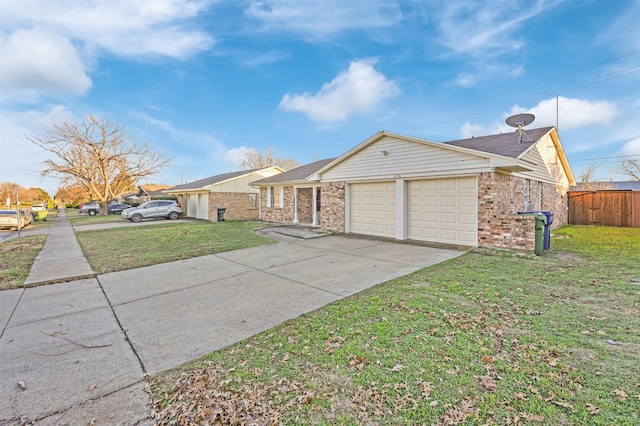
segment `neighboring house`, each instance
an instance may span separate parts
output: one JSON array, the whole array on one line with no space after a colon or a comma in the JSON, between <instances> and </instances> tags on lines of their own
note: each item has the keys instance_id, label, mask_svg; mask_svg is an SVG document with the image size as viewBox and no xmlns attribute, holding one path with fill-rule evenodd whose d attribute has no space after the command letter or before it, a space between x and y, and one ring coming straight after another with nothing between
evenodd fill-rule
<instances>
[{"instance_id":1,"label":"neighboring house","mask_svg":"<svg viewBox=\"0 0 640 426\"><path fill-rule=\"evenodd\" d=\"M261 197L260 210L260 218L267 221L298 224L306 224L314 226L320 226L321 196L321 182L307 180L309 177L334 160L336 158L329 158L292 169L283 173L252 182L253 186L260 188Z\"/></svg>"},{"instance_id":2,"label":"neighboring house","mask_svg":"<svg viewBox=\"0 0 640 426\"><path fill-rule=\"evenodd\" d=\"M225 208L224 219L259 219L259 190L250 186L250 182L282 173L284 169L274 166L268 168L248 170L226 173L180 185L164 190L165 195L169 194L177 197L183 208L185 217L210 220L216 222L218 218L218 207Z\"/></svg>"},{"instance_id":3,"label":"neighboring house","mask_svg":"<svg viewBox=\"0 0 640 426\"><path fill-rule=\"evenodd\" d=\"M298 188L315 187L310 202L318 198L322 200L318 221L311 221L326 230L386 237L402 240L413 240L473 246L485 246L529 250L534 249L535 223L531 216L518 216L517 212L535 210L554 212L553 228L567 224L567 190L576 183L555 127L526 130L529 142L521 142L518 131L442 143L381 131L346 153L314 171L301 182L259 182L263 196L261 219L295 223L296 211L298 222L303 222L302 212L306 210ZM277 205L273 193L280 196ZM274 209L282 209L279 217Z\"/></svg>"},{"instance_id":4,"label":"neighboring house","mask_svg":"<svg viewBox=\"0 0 640 426\"><path fill-rule=\"evenodd\" d=\"M640 191L640 181L603 181L601 182L596 181L592 182L584 182L578 183L570 188L570 191L584 191L607 190L625 190Z\"/></svg>"},{"instance_id":5,"label":"neighboring house","mask_svg":"<svg viewBox=\"0 0 640 426\"><path fill-rule=\"evenodd\" d=\"M128 194L121 196L124 202L141 204L155 199L166 199L167 195L163 191L171 187L171 185L142 185L138 187L137 192Z\"/></svg>"}]
</instances>

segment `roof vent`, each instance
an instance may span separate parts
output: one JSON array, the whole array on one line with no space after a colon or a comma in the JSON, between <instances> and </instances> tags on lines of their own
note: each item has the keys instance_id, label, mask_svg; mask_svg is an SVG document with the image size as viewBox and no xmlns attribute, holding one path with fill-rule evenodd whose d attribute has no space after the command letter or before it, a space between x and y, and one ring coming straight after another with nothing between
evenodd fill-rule
<instances>
[{"instance_id":1,"label":"roof vent","mask_svg":"<svg viewBox=\"0 0 640 426\"><path fill-rule=\"evenodd\" d=\"M532 142L531 138L528 136L524 130L524 127L530 124L535 120L535 116L532 114L526 113L511 116L506 119L506 124L510 126L518 129L519 135L519 143L528 142Z\"/></svg>"}]
</instances>

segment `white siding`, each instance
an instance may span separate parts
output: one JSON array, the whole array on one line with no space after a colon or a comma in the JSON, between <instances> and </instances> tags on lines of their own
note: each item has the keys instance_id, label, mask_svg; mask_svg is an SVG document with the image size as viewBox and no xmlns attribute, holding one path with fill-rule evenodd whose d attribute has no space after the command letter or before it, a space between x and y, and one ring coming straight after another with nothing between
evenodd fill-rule
<instances>
[{"instance_id":1,"label":"white siding","mask_svg":"<svg viewBox=\"0 0 640 426\"><path fill-rule=\"evenodd\" d=\"M464 178L417 180L408 182L407 196L408 235L409 239L462 245L477 246L477 181L475 177L468 177Z\"/></svg>"},{"instance_id":2,"label":"white siding","mask_svg":"<svg viewBox=\"0 0 640 426\"><path fill-rule=\"evenodd\" d=\"M469 154L457 152L447 148L399 139L386 136L363 149L353 156L345 160L322 175L322 181L354 180L371 178L388 179L394 179L402 177L411 177L435 175L461 174L485 170L489 167L489 160Z\"/></svg>"},{"instance_id":3,"label":"white siding","mask_svg":"<svg viewBox=\"0 0 640 426\"><path fill-rule=\"evenodd\" d=\"M198 210L198 194L187 194L187 215L188 217L197 218Z\"/></svg>"},{"instance_id":4,"label":"white siding","mask_svg":"<svg viewBox=\"0 0 640 426\"><path fill-rule=\"evenodd\" d=\"M568 188L569 182L560 160L555 146L551 136L548 134L542 138L521 157L524 160L537 165L532 172L528 172L514 173L515 175L527 178L533 180L556 184L560 183Z\"/></svg>"},{"instance_id":5,"label":"white siding","mask_svg":"<svg viewBox=\"0 0 640 426\"><path fill-rule=\"evenodd\" d=\"M354 233L395 238L396 212L396 185L395 181L385 182L359 183L350 185L350 231Z\"/></svg>"},{"instance_id":6,"label":"white siding","mask_svg":"<svg viewBox=\"0 0 640 426\"><path fill-rule=\"evenodd\" d=\"M209 197L208 193L202 193L198 195L198 206L197 219L204 219L209 220Z\"/></svg>"},{"instance_id":7,"label":"white siding","mask_svg":"<svg viewBox=\"0 0 640 426\"><path fill-rule=\"evenodd\" d=\"M280 171L271 168L269 169L261 170L248 175L239 177L219 184L213 185L212 192L250 193L259 193L260 189L249 186L251 182L255 181L281 173Z\"/></svg>"}]
</instances>

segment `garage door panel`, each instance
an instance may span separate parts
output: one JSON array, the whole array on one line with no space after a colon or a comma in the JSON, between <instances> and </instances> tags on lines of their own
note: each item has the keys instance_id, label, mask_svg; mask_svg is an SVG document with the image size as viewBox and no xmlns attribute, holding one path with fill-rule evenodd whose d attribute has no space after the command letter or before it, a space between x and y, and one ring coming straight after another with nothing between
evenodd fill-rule
<instances>
[{"instance_id":1,"label":"garage door panel","mask_svg":"<svg viewBox=\"0 0 640 426\"><path fill-rule=\"evenodd\" d=\"M408 182L408 196L410 201L407 207L408 224L407 229L409 239L477 246L477 185L475 177L467 178L435 179Z\"/></svg>"},{"instance_id":2,"label":"garage door panel","mask_svg":"<svg viewBox=\"0 0 640 426\"><path fill-rule=\"evenodd\" d=\"M350 184L350 190L351 194L350 199L351 207L350 222L350 232L371 235L390 237L395 237L395 195L395 182L378 182L376 183L370 183Z\"/></svg>"}]
</instances>

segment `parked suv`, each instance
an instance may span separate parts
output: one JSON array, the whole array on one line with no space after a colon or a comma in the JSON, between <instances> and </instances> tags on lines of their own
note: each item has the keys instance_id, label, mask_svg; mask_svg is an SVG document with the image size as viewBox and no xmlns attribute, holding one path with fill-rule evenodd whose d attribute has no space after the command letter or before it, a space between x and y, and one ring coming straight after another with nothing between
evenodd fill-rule
<instances>
[{"instance_id":1,"label":"parked suv","mask_svg":"<svg viewBox=\"0 0 640 426\"><path fill-rule=\"evenodd\" d=\"M139 222L143 219L163 217L169 219L177 219L183 212L181 205L177 201L167 200L157 200L153 201L150 201L140 205L140 206L124 210L121 214L122 218L130 220L132 222Z\"/></svg>"},{"instance_id":2,"label":"parked suv","mask_svg":"<svg viewBox=\"0 0 640 426\"><path fill-rule=\"evenodd\" d=\"M87 213L91 216L92 216L96 215L99 211L100 210L100 206L98 201L92 201L90 202L85 204L81 204L80 206L79 213Z\"/></svg>"}]
</instances>

